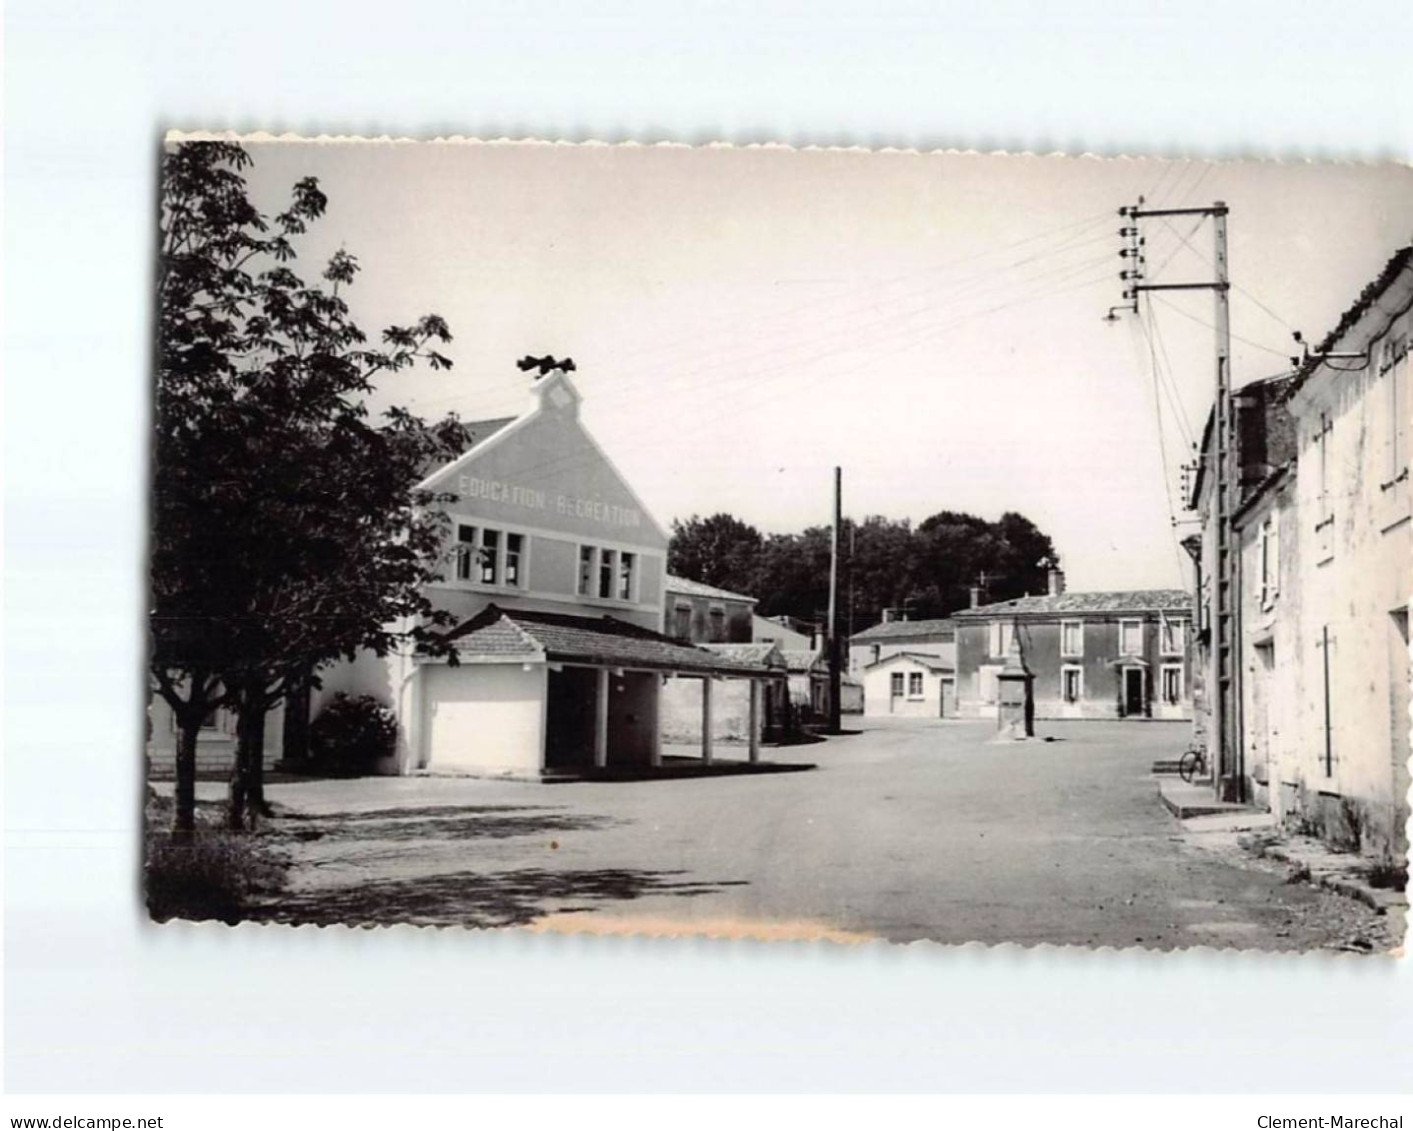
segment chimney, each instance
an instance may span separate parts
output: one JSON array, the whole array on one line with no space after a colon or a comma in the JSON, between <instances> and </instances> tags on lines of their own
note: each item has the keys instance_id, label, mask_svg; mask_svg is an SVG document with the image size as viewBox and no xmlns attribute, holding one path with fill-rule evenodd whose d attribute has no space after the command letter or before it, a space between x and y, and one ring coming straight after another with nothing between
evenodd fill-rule
<instances>
[{"instance_id":1,"label":"chimney","mask_svg":"<svg viewBox=\"0 0 1413 1131\"><path fill-rule=\"evenodd\" d=\"M969 589L970 597L970 608L976 608L980 606L981 587L974 585Z\"/></svg>"},{"instance_id":2,"label":"chimney","mask_svg":"<svg viewBox=\"0 0 1413 1131\"><path fill-rule=\"evenodd\" d=\"M894 618L894 610L890 608L884 608L882 611L882 623L887 624L892 623Z\"/></svg>"},{"instance_id":3,"label":"chimney","mask_svg":"<svg viewBox=\"0 0 1413 1131\"><path fill-rule=\"evenodd\" d=\"M1059 596L1065 592L1065 576L1063 570L1056 568L1052 568L1048 570L1048 591L1050 596Z\"/></svg>"}]
</instances>

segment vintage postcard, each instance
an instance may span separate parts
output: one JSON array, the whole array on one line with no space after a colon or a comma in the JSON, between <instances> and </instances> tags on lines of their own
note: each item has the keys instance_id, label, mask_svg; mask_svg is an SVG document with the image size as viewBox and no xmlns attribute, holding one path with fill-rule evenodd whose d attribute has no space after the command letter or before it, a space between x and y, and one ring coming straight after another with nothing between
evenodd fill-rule
<instances>
[{"instance_id":1,"label":"vintage postcard","mask_svg":"<svg viewBox=\"0 0 1413 1131\"><path fill-rule=\"evenodd\" d=\"M1409 813L1410 363L1413 281L1413 170L1400 166L793 149L170 135L161 148L158 184L145 890L152 917L790 939L1391 953L1404 945Z\"/></svg>"}]
</instances>

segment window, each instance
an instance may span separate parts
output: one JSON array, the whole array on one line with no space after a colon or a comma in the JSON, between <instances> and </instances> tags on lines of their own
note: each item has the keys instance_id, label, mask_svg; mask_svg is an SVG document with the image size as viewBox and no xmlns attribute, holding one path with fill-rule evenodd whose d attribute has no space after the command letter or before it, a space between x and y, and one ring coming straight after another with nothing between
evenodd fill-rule
<instances>
[{"instance_id":1,"label":"window","mask_svg":"<svg viewBox=\"0 0 1413 1131\"><path fill-rule=\"evenodd\" d=\"M480 581L484 584L497 584L499 579L499 531L488 529L482 531L482 542L480 550Z\"/></svg>"},{"instance_id":2,"label":"window","mask_svg":"<svg viewBox=\"0 0 1413 1131\"><path fill-rule=\"evenodd\" d=\"M614 595L614 577L617 554L614 550L601 549L598 551L599 557L599 573L598 596L604 599L611 599Z\"/></svg>"},{"instance_id":3,"label":"window","mask_svg":"<svg viewBox=\"0 0 1413 1131\"><path fill-rule=\"evenodd\" d=\"M881 656L881 646L876 644L871 646L871 662L877 663Z\"/></svg>"},{"instance_id":4,"label":"window","mask_svg":"<svg viewBox=\"0 0 1413 1131\"><path fill-rule=\"evenodd\" d=\"M455 575L457 580L489 585L523 586L524 539L522 535L457 522L456 540Z\"/></svg>"},{"instance_id":5,"label":"window","mask_svg":"<svg viewBox=\"0 0 1413 1131\"><path fill-rule=\"evenodd\" d=\"M1182 655L1186 648L1186 621L1182 619L1163 618L1161 629L1161 648L1164 655Z\"/></svg>"},{"instance_id":6,"label":"window","mask_svg":"<svg viewBox=\"0 0 1413 1131\"><path fill-rule=\"evenodd\" d=\"M990 623L990 645L989 654L994 657L1003 657L1009 652L1014 633L1014 623L995 621Z\"/></svg>"},{"instance_id":7,"label":"window","mask_svg":"<svg viewBox=\"0 0 1413 1131\"><path fill-rule=\"evenodd\" d=\"M1259 561L1256 582L1256 595L1262 609L1268 609L1272 607L1279 592L1279 526L1275 516L1269 516L1263 521L1260 532Z\"/></svg>"},{"instance_id":8,"label":"window","mask_svg":"<svg viewBox=\"0 0 1413 1131\"><path fill-rule=\"evenodd\" d=\"M894 697L902 697L904 692L904 675L900 672L895 672L890 675L890 694Z\"/></svg>"},{"instance_id":9,"label":"window","mask_svg":"<svg viewBox=\"0 0 1413 1131\"><path fill-rule=\"evenodd\" d=\"M1084 626L1082 621L1063 621L1061 627L1061 655L1069 657L1083 656L1083 630Z\"/></svg>"},{"instance_id":10,"label":"window","mask_svg":"<svg viewBox=\"0 0 1413 1131\"><path fill-rule=\"evenodd\" d=\"M1061 672L1061 692L1063 701L1072 704L1080 702L1083 697L1083 669L1076 665L1064 665Z\"/></svg>"},{"instance_id":11,"label":"window","mask_svg":"<svg viewBox=\"0 0 1413 1131\"><path fill-rule=\"evenodd\" d=\"M1143 650L1143 622L1139 620L1121 620L1120 625L1120 655L1133 656L1140 655Z\"/></svg>"},{"instance_id":12,"label":"window","mask_svg":"<svg viewBox=\"0 0 1413 1131\"><path fill-rule=\"evenodd\" d=\"M674 635L681 639L689 639L691 635L692 610L690 604L679 604L674 608L675 620L675 628Z\"/></svg>"},{"instance_id":13,"label":"window","mask_svg":"<svg viewBox=\"0 0 1413 1131\"><path fill-rule=\"evenodd\" d=\"M623 552L620 556L618 599L626 601L631 600L633 594L634 572L636 555L630 552Z\"/></svg>"},{"instance_id":14,"label":"window","mask_svg":"<svg viewBox=\"0 0 1413 1131\"><path fill-rule=\"evenodd\" d=\"M1161 669L1161 697L1164 704L1175 706L1181 704L1183 697L1183 669L1181 665L1163 665Z\"/></svg>"},{"instance_id":15,"label":"window","mask_svg":"<svg viewBox=\"0 0 1413 1131\"><path fill-rule=\"evenodd\" d=\"M524 539L522 535L509 532L506 537L505 570L505 584L509 586L520 587Z\"/></svg>"},{"instance_id":16,"label":"window","mask_svg":"<svg viewBox=\"0 0 1413 1131\"><path fill-rule=\"evenodd\" d=\"M1406 469L1408 461L1407 416L1409 409L1407 382L1408 367L1406 336L1400 334L1389 339L1384 346L1383 370L1386 382L1386 415L1388 430L1386 445L1388 453L1386 474L1389 482L1396 482Z\"/></svg>"},{"instance_id":17,"label":"window","mask_svg":"<svg viewBox=\"0 0 1413 1131\"><path fill-rule=\"evenodd\" d=\"M577 591L580 596L591 596L595 553L594 546L581 546L579 557L579 566Z\"/></svg>"},{"instance_id":18,"label":"window","mask_svg":"<svg viewBox=\"0 0 1413 1131\"><path fill-rule=\"evenodd\" d=\"M474 526L458 524L457 529L456 570L456 576L458 580L471 580L472 574L471 570L477 536L477 530Z\"/></svg>"},{"instance_id":19,"label":"window","mask_svg":"<svg viewBox=\"0 0 1413 1131\"><path fill-rule=\"evenodd\" d=\"M923 694L923 674L919 672L910 672L908 675L908 694L910 698L922 698Z\"/></svg>"},{"instance_id":20,"label":"window","mask_svg":"<svg viewBox=\"0 0 1413 1131\"><path fill-rule=\"evenodd\" d=\"M724 606L714 605L709 609L709 621L710 641L716 643L724 642L726 638L726 619Z\"/></svg>"}]
</instances>

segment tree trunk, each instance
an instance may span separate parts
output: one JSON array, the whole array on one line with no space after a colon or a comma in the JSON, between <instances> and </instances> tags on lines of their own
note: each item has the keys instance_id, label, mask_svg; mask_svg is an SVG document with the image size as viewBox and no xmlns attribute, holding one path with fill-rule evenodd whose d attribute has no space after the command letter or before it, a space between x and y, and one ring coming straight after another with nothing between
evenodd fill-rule
<instances>
[{"instance_id":1,"label":"tree trunk","mask_svg":"<svg viewBox=\"0 0 1413 1131\"><path fill-rule=\"evenodd\" d=\"M244 831L249 826L254 827L255 818L266 812L263 794L263 750L265 717L267 709L263 686L260 680L247 680L239 690L237 706L237 746L231 775L228 808L228 826L235 831Z\"/></svg>"},{"instance_id":2,"label":"tree trunk","mask_svg":"<svg viewBox=\"0 0 1413 1131\"><path fill-rule=\"evenodd\" d=\"M309 755L309 719L311 700L311 678L309 673L303 673L291 682L286 695L282 738L281 759L286 766L296 769L307 767Z\"/></svg>"},{"instance_id":3,"label":"tree trunk","mask_svg":"<svg viewBox=\"0 0 1413 1131\"><path fill-rule=\"evenodd\" d=\"M184 712L178 716L179 727L175 766L175 810L173 832L173 839L187 841L193 837L195 825L195 789L197 741L201 723L201 717L193 712Z\"/></svg>"}]
</instances>

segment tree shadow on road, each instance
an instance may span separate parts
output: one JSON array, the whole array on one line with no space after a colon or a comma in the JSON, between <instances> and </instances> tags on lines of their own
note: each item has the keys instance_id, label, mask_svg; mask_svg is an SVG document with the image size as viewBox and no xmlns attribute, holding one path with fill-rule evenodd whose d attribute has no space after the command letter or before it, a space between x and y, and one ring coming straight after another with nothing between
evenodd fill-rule
<instances>
[{"instance_id":1,"label":"tree shadow on road","mask_svg":"<svg viewBox=\"0 0 1413 1131\"><path fill-rule=\"evenodd\" d=\"M497 928L523 926L546 914L593 911L604 904L655 895L688 898L743 885L746 881L701 882L676 878L685 872L630 869L600 869L553 871L531 868L489 873L463 871L282 895L254 910L251 918L296 924L412 924Z\"/></svg>"},{"instance_id":2,"label":"tree shadow on road","mask_svg":"<svg viewBox=\"0 0 1413 1131\"><path fill-rule=\"evenodd\" d=\"M281 831L297 840L334 842L404 840L413 841L495 839L600 830L622 823L609 816L576 813L548 806L435 806L415 808L400 808L285 817Z\"/></svg>"}]
</instances>

